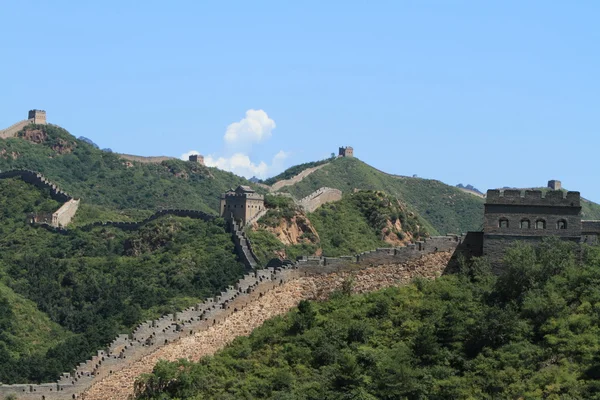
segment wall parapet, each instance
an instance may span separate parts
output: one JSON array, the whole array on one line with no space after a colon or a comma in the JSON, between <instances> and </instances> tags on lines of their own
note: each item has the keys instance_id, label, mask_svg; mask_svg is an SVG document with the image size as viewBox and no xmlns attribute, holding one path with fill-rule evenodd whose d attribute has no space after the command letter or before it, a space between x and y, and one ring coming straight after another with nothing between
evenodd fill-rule
<instances>
[{"instance_id":1,"label":"wall parapet","mask_svg":"<svg viewBox=\"0 0 600 400\"><path fill-rule=\"evenodd\" d=\"M526 205L551 206L580 207L580 192L574 191L565 192L558 190L544 192L540 190L527 190L523 191L516 189L507 189L503 190L496 189L487 191L486 200L486 204L511 205Z\"/></svg>"}]
</instances>

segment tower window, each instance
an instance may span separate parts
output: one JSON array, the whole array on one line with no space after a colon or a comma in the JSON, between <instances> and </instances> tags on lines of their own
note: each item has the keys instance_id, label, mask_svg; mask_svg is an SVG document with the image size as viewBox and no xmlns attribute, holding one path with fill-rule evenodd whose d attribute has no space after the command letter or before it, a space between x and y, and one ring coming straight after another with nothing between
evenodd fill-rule
<instances>
[{"instance_id":1,"label":"tower window","mask_svg":"<svg viewBox=\"0 0 600 400\"><path fill-rule=\"evenodd\" d=\"M530 220L526 219L522 219L520 223L520 228L523 229L529 229L530 227Z\"/></svg>"},{"instance_id":2,"label":"tower window","mask_svg":"<svg viewBox=\"0 0 600 400\"><path fill-rule=\"evenodd\" d=\"M509 223L508 219L504 218L501 218L499 221L499 227L502 228L507 228L509 227Z\"/></svg>"},{"instance_id":3,"label":"tower window","mask_svg":"<svg viewBox=\"0 0 600 400\"><path fill-rule=\"evenodd\" d=\"M558 221L557 222L557 229L561 230L566 229L567 229L567 224L566 220L562 219Z\"/></svg>"},{"instance_id":4,"label":"tower window","mask_svg":"<svg viewBox=\"0 0 600 400\"><path fill-rule=\"evenodd\" d=\"M536 229L546 229L546 221L540 219L536 221Z\"/></svg>"}]
</instances>

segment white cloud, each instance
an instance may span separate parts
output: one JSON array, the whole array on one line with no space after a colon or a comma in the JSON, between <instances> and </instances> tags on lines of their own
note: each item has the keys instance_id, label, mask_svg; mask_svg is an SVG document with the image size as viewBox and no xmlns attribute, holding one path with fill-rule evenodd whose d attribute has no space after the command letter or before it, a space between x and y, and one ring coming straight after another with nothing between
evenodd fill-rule
<instances>
[{"instance_id":1,"label":"white cloud","mask_svg":"<svg viewBox=\"0 0 600 400\"><path fill-rule=\"evenodd\" d=\"M230 145L243 145L262 142L272 136L272 130L276 128L275 121L270 118L264 110L257 110L251 109L246 111L246 116L238 122L234 122L227 127L224 137L225 142Z\"/></svg>"},{"instance_id":2,"label":"white cloud","mask_svg":"<svg viewBox=\"0 0 600 400\"><path fill-rule=\"evenodd\" d=\"M216 158L210 155L205 158L205 164L208 166L214 167L235 173L235 174L244 176L248 178L255 176L261 178L265 178L269 170L269 166L263 161L257 164L251 161L248 155L240 153L237 153L228 158L224 157L218 157Z\"/></svg>"},{"instance_id":3,"label":"white cloud","mask_svg":"<svg viewBox=\"0 0 600 400\"><path fill-rule=\"evenodd\" d=\"M206 166L215 167L249 178L253 176L260 178L266 178L270 175L278 173L283 169L285 160L289 157L290 153L281 150L273 156L270 165L263 161L256 163L251 160L249 154L254 144L264 141L272 136L272 131L276 126L275 121L269 118L267 114L264 110L257 110L251 109L246 111L245 118L228 126L225 133L224 138L226 146L226 153L231 154L228 156L222 156L208 155L204 158ZM181 160L188 160L191 154L201 154L195 150L191 150L181 155Z\"/></svg>"}]
</instances>

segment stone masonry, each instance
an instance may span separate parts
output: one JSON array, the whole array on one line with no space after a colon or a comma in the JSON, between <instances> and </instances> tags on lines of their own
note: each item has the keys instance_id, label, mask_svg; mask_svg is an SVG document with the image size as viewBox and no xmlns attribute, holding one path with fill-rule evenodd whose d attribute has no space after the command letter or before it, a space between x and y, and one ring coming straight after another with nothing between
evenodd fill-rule
<instances>
[{"instance_id":1,"label":"stone masonry","mask_svg":"<svg viewBox=\"0 0 600 400\"><path fill-rule=\"evenodd\" d=\"M349 146L347 147L339 147L338 157L353 157L353 148Z\"/></svg>"},{"instance_id":2,"label":"stone masonry","mask_svg":"<svg viewBox=\"0 0 600 400\"><path fill-rule=\"evenodd\" d=\"M340 190L326 187L323 187L298 201L298 205L302 207L306 212L313 212L322 205L327 203L334 202L338 201L342 199L342 193Z\"/></svg>"},{"instance_id":3,"label":"stone masonry","mask_svg":"<svg viewBox=\"0 0 600 400\"><path fill-rule=\"evenodd\" d=\"M40 124L45 125L47 124L46 117L46 111L42 110L37 110L36 109L28 111L28 119L20 121L5 129L0 131L0 138L4 139L9 138L15 137L17 133L30 124Z\"/></svg>"},{"instance_id":4,"label":"stone masonry","mask_svg":"<svg viewBox=\"0 0 600 400\"><path fill-rule=\"evenodd\" d=\"M581 243L597 243L600 232L600 224L596 221L581 221L581 200L579 192L556 190L545 192L538 190L522 190L507 189L505 190L488 190L485 205L482 244L483 255L489 259L495 269L500 266L507 247L518 241L535 244L545 237L553 236L565 240ZM560 188L560 182L550 180L549 184Z\"/></svg>"},{"instance_id":5,"label":"stone masonry","mask_svg":"<svg viewBox=\"0 0 600 400\"><path fill-rule=\"evenodd\" d=\"M75 199L65 192L60 189L57 185L48 180L40 174L32 171L24 170L12 170L0 173L0 179L15 178L19 178L28 183L40 188L49 190L51 196L54 200L64 203L57 211L50 215L36 215L32 216L33 222L41 223L45 223L53 227L58 228L67 226L75 215L79 207L80 199Z\"/></svg>"},{"instance_id":6,"label":"stone masonry","mask_svg":"<svg viewBox=\"0 0 600 400\"><path fill-rule=\"evenodd\" d=\"M221 195L220 204L220 215L228 221L235 220L243 226L250 220L258 214L265 208L264 203L264 196L257 193L251 188L248 186L239 185L235 190L231 190Z\"/></svg>"}]
</instances>

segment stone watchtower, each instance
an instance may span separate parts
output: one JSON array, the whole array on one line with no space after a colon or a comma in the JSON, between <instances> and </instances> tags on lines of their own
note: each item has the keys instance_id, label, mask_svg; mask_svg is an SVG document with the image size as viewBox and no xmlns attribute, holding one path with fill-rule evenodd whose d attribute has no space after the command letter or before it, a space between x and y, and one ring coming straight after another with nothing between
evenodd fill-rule
<instances>
[{"instance_id":1,"label":"stone watchtower","mask_svg":"<svg viewBox=\"0 0 600 400\"><path fill-rule=\"evenodd\" d=\"M231 190L221 195L220 204L220 215L229 221L233 219L245 225L248 220L249 220L264 209L264 196L257 193L250 187L240 185L235 190Z\"/></svg>"},{"instance_id":2,"label":"stone watchtower","mask_svg":"<svg viewBox=\"0 0 600 400\"><path fill-rule=\"evenodd\" d=\"M347 147L340 147L339 150L339 154L337 154L341 157L353 157L353 148L349 146Z\"/></svg>"},{"instance_id":3,"label":"stone watchtower","mask_svg":"<svg viewBox=\"0 0 600 400\"><path fill-rule=\"evenodd\" d=\"M204 165L204 157L201 155L198 154L194 154L189 156L189 161L197 163L201 165Z\"/></svg>"},{"instance_id":4,"label":"stone watchtower","mask_svg":"<svg viewBox=\"0 0 600 400\"><path fill-rule=\"evenodd\" d=\"M46 111L33 109L34 110L29 110L28 115L28 120L31 122L29 123L46 125L47 124L46 117Z\"/></svg>"},{"instance_id":5,"label":"stone watchtower","mask_svg":"<svg viewBox=\"0 0 600 400\"><path fill-rule=\"evenodd\" d=\"M549 191L544 194L541 190L507 190L488 190L485 204L483 238L483 255L488 257L493 265L501 261L503 257L505 248L516 240L533 242L537 242L546 236L556 236L562 239L579 242L582 234L580 192Z\"/></svg>"},{"instance_id":6,"label":"stone watchtower","mask_svg":"<svg viewBox=\"0 0 600 400\"><path fill-rule=\"evenodd\" d=\"M562 186L561 185L561 181L559 180L549 180L548 183L547 187L553 190L561 190Z\"/></svg>"}]
</instances>

